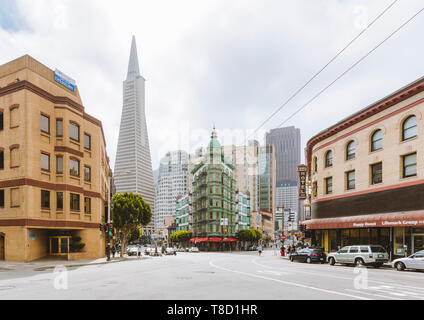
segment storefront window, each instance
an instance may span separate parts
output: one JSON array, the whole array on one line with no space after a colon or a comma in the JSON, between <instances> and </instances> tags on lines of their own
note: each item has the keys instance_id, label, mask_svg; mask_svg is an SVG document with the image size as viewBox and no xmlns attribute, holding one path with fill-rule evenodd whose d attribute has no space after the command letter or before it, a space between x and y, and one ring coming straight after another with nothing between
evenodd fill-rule
<instances>
[{"instance_id":1,"label":"storefront window","mask_svg":"<svg viewBox=\"0 0 424 320\"><path fill-rule=\"evenodd\" d=\"M404 246L404 238L403 236L404 232L404 228L394 228L394 232L393 251L394 249L393 254L397 256L403 256L405 255Z\"/></svg>"}]
</instances>

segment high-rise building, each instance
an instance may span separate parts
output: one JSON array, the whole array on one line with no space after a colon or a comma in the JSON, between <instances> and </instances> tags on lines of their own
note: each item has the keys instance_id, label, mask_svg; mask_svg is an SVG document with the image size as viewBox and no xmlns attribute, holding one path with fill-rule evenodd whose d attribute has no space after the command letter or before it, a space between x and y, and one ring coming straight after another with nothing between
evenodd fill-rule
<instances>
[{"instance_id":1,"label":"high-rise building","mask_svg":"<svg viewBox=\"0 0 424 320\"><path fill-rule=\"evenodd\" d=\"M292 127L277 128L272 130L266 134L266 145L273 145L275 154L276 164L276 170L275 174L276 178L276 198L274 199L276 207L284 207L286 209L291 209L297 213L301 211L300 204L297 193L294 193L293 190L297 190L298 182L298 177L297 168L301 161L301 140L300 129L290 126Z\"/></svg>"},{"instance_id":2,"label":"high-rise building","mask_svg":"<svg viewBox=\"0 0 424 320\"><path fill-rule=\"evenodd\" d=\"M151 206L153 216L152 221L144 230L144 234L154 234L155 191L153 175L145 112L145 80L140 74L135 37L133 36L132 41L127 77L123 84L123 106L120 127L114 174L117 193L128 192L132 192L141 195L146 202Z\"/></svg>"},{"instance_id":3,"label":"high-rise building","mask_svg":"<svg viewBox=\"0 0 424 320\"><path fill-rule=\"evenodd\" d=\"M155 207L155 226L156 230L160 229L165 227L163 218L172 216L175 217L176 211L176 200L178 196L187 194L188 190L188 154L184 151L175 151L169 152L161 159L160 163L158 181L156 192Z\"/></svg>"}]
</instances>

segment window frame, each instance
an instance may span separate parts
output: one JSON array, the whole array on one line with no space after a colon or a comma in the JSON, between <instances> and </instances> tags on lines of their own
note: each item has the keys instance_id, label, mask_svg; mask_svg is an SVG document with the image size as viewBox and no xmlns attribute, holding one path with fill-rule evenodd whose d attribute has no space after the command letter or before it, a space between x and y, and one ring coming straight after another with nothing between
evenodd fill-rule
<instances>
[{"instance_id":1,"label":"window frame","mask_svg":"<svg viewBox=\"0 0 424 320\"><path fill-rule=\"evenodd\" d=\"M402 178L408 178L417 176L417 152L415 152L401 156L402 158ZM412 156L415 155L415 164L410 165L406 166L405 165L405 159L410 156ZM415 174L410 175L406 175L406 169L411 166L415 166Z\"/></svg>"},{"instance_id":2,"label":"window frame","mask_svg":"<svg viewBox=\"0 0 424 320\"><path fill-rule=\"evenodd\" d=\"M91 198L89 197L84 197L84 213L86 214L90 214L92 213L91 208ZM89 210L87 211L87 201L88 199L89 208L88 208Z\"/></svg>"},{"instance_id":3,"label":"window frame","mask_svg":"<svg viewBox=\"0 0 424 320\"><path fill-rule=\"evenodd\" d=\"M50 127L50 116L46 114L42 113L40 113L40 131L45 134L50 135L51 130ZM46 129L49 131L45 131L43 128L43 118L47 119L47 124L48 128Z\"/></svg>"},{"instance_id":4,"label":"window frame","mask_svg":"<svg viewBox=\"0 0 424 320\"><path fill-rule=\"evenodd\" d=\"M383 162L376 162L378 163L371 164L370 167L371 181L371 185L375 185L378 184L383 183ZM373 170L377 165L381 165L381 181L375 182L374 179L374 174Z\"/></svg>"},{"instance_id":5,"label":"window frame","mask_svg":"<svg viewBox=\"0 0 424 320\"><path fill-rule=\"evenodd\" d=\"M325 189L326 195L329 195L333 193L333 178L332 176L330 177L326 177L325 180ZM331 179L331 185L328 183ZM330 190L329 191L329 186L332 189Z\"/></svg>"},{"instance_id":6,"label":"window frame","mask_svg":"<svg viewBox=\"0 0 424 320\"><path fill-rule=\"evenodd\" d=\"M0 148L0 170L4 170L5 165L4 165L5 163L5 159L4 161L5 157L5 153L3 148Z\"/></svg>"},{"instance_id":7,"label":"window frame","mask_svg":"<svg viewBox=\"0 0 424 320\"><path fill-rule=\"evenodd\" d=\"M333 154L332 150L328 150L325 154L324 163L325 161L325 168L328 168L333 166ZM331 155L331 158L329 158L329 155Z\"/></svg>"},{"instance_id":8,"label":"window frame","mask_svg":"<svg viewBox=\"0 0 424 320\"><path fill-rule=\"evenodd\" d=\"M76 158L70 157L69 160L69 174L74 177L80 177L80 160ZM78 163L78 170L77 174L73 174L72 171L73 167L72 169L72 162L74 161Z\"/></svg>"},{"instance_id":9,"label":"window frame","mask_svg":"<svg viewBox=\"0 0 424 320\"><path fill-rule=\"evenodd\" d=\"M356 158L356 144L354 140L351 140L346 146L346 160L352 160ZM351 150L350 146L353 145L353 153L354 154L350 153L352 149Z\"/></svg>"},{"instance_id":10,"label":"window frame","mask_svg":"<svg viewBox=\"0 0 424 320\"><path fill-rule=\"evenodd\" d=\"M417 137L418 133L418 121L416 116L414 115L409 115L402 123L402 141L406 141L414 138ZM412 136L407 138L405 136L405 132L408 130L412 129L415 128L415 135ZM406 122L410 120L410 119L414 118L415 120L415 125L410 127L406 128L405 127Z\"/></svg>"},{"instance_id":11,"label":"window frame","mask_svg":"<svg viewBox=\"0 0 424 320\"><path fill-rule=\"evenodd\" d=\"M80 142L80 125L75 122L71 121L69 123L69 136L71 140L78 142ZM74 127L78 128L78 139L74 139L76 138L72 137L72 133L71 126L76 126Z\"/></svg>"},{"instance_id":12,"label":"window frame","mask_svg":"<svg viewBox=\"0 0 424 320\"><path fill-rule=\"evenodd\" d=\"M0 131L4 130L4 110L2 109L0 109Z\"/></svg>"},{"instance_id":13,"label":"window frame","mask_svg":"<svg viewBox=\"0 0 424 320\"><path fill-rule=\"evenodd\" d=\"M56 155L56 174L63 174L64 172L64 168L63 163L64 165L63 159L64 159L63 155ZM59 159L61 159L61 169L59 172L58 167L59 167L58 162Z\"/></svg>"},{"instance_id":14,"label":"window frame","mask_svg":"<svg viewBox=\"0 0 424 320\"><path fill-rule=\"evenodd\" d=\"M63 137L63 118L56 118L56 137ZM60 133L59 135L58 125L59 121L61 124L61 128Z\"/></svg>"},{"instance_id":15,"label":"window frame","mask_svg":"<svg viewBox=\"0 0 424 320\"><path fill-rule=\"evenodd\" d=\"M355 170L351 170L346 172L346 190L354 190L356 187L356 172ZM353 187L350 186L349 182L351 182L352 180L349 180L349 174L352 174L353 172L354 177L353 179Z\"/></svg>"},{"instance_id":16,"label":"window frame","mask_svg":"<svg viewBox=\"0 0 424 320\"><path fill-rule=\"evenodd\" d=\"M84 133L84 148L85 150L89 150L91 151L92 146L92 142L91 135L85 132ZM86 137L90 138L89 139L89 146L87 149L86 144Z\"/></svg>"},{"instance_id":17,"label":"window frame","mask_svg":"<svg viewBox=\"0 0 424 320\"><path fill-rule=\"evenodd\" d=\"M41 209L44 210L50 210L51 206L50 191L48 190L43 190L42 188L40 195L41 193ZM44 199L43 194L45 195L48 194L48 206L46 206L45 207L44 202L46 199Z\"/></svg>"},{"instance_id":18,"label":"window frame","mask_svg":"<svg viewBox=\"0 0 424 320\"><path fill-rule=\"evenodd\" d=\"M375 152L383 149L383 133L382 129L377 129L371 134L370 143L370 148L371 152ZM377 133L381 133L381 138L376 140L374 138ZM381 141L381 147L379 148L375 148L375 144L380 141Z\"/></svg>"},{"instance_id":19,"label":"window frame","mask_svg":"<svg viewBox=\"0 0 424 320\"><path fill-rule=\"evenodd\" d=\"M46 152L41 152L40 165L41 170L46 172L50 172L51 167L50 162L50 154ZM43 168L43 156L46 156L48 160L48 168Z\"/></svg>"},{"instance_id":20,"label":"window frame","mask_svg":"<svg viewBox=\"0 0 424 320\"><path fill-rule=\"evenodd\" d=\"M56 210L61 211L65 210L64 209L64 192L60 191L61 192L56 192ZM62 204L60 208L59 206L59 194L63 195L62 196L61 203Z\"/></svg>"},{"instance_id":21,"label":"window frame","mask_svg":"<svg viewBox=\"0 0 424 320\"><path fill-rule=\"evenodd\" d=\"M91 167L87 165L84 165L84 181L87 182L91 182ZM89 179L86 179L86 169L89 169Z\"/></svg>"},{"instance_id":22,"label":"window frame","mask_svg":"<svg viewBox=\"0 0 424 320\"><path fill-rule=\"evenodd\" d=\"M5 189L0 189L0 194L2 194L2 197L0 197L0 208L4 208L5 206Z\"/></svg>"},{"instance_id":23,"label":"window frame","mask_svg":"<svg viewBox=\"0 0 424 320\"><path fill-rule=\"evenodd\" d=\"M74 193L70 193L70 211L76 211L80 212L81 211L80 208L81 208L80 203L80 194ZM74 200L78 200L77 204L78 208L77 209L73 208L73 201L76 201Z\"/></svg>"}]
</instances>

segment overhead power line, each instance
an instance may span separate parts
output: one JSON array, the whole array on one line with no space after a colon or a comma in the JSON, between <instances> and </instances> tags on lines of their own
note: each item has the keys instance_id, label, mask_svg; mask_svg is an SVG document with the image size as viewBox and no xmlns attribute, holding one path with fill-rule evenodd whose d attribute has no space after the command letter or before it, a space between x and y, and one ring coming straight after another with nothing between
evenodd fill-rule
<instances>
[{"instance_id":1,"label":"overhead power line","mask_svg":"<svg viewBox=\"0 0 424 320\"><path fill-rule=\"evenodd\" d=\"M422 8L410 18L400 26L387 37L376 46L347 69L328 85L323 89L317 93L317 94L301 107L299 108L287 118L280 124L279 123L278 128L283 126L287 122L297 114L308 106L312 102L317 98L335 83L341 78L349 72L356 66L366 58L383 44L393 36L421 13L424 11L424 8Z\"/></svg>"},{"instance_id":2,"label":"overhead power line","mask_svg":"<svg viewBox=\"0 0 424 320\"><path fill-rule=\"evenodd\" d=\"M262 122L258 128L247 138L249 138L255 134L258 130L280 111L295 97L307 86L333 62L347 49L364 33L378 20L399 0L395 0L380 13L373 21L356 36L341 50L333 57L318 71L303 85L295 92L277 109L266 119Z\"/></svg>"}]
</instances>

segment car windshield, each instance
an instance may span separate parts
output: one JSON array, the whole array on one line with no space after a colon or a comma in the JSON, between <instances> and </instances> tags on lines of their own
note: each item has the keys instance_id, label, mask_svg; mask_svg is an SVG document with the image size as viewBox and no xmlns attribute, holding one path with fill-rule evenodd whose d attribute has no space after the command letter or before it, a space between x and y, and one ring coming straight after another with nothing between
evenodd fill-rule
<instances>
[{"instance_id":1,"label":"car windshield","mask_svg":"<svg viewBox=\"0 0 424 320\"><path fill-rule=\"evenodd\" d=\"M372 252L381 253L385 253L386 251L383 247L379 246L371 246L371 250Z\"/></svg>"}]
</instances>

